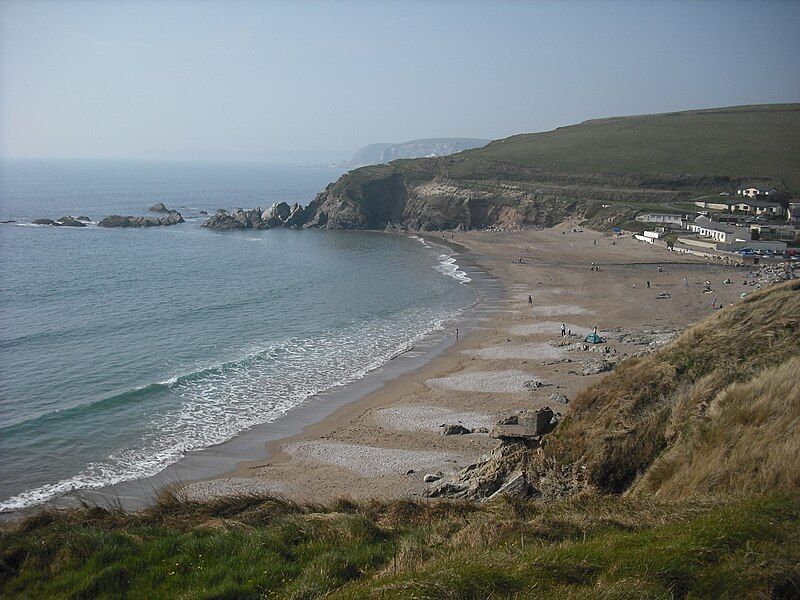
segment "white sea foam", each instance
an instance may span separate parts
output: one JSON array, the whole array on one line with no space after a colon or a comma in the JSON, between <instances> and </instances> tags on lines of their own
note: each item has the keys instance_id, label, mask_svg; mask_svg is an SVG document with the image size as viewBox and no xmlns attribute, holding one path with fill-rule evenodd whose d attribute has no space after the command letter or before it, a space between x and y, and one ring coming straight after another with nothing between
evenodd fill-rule
<instances>
[{"instance_id":1,"label":"white sea foam","mask_svg":"<svg viewBox=\"0 0 800 600\"><path fill-rule=\"evenodd\" d=\"M57 482L30 489L0 502L0 512L27 507L76 490L91 489L154 475L190 452L222 443L253 426L270 422L315 394L356 381L400 354L433 331L442 329L447 321L457 317L460 311L440 311L424 308L406 310L390 319L361 322L343 330L325 332L312 338L293 338L261 348L250 348L241 358L224 364L169 378L158 383L170 389L155 391L173 395L150 419L145 435L137 442L110 455L104 460L91 463L79 472ZM149 385L134 391L145 391Z\"/></svg>"},{"instance_id":2,"label":"white sea foam","mask_svg":"<svg viewBox=\"0 0 800 600\"><path fill-rule=\"evenodd\" d=\"M439 264L434 267L438 272L453 278L462 283L468 283L472 281L465 271L461 270L456 261L456 253L453 252L439 253ZM433 249L435 248L421 237L413 235L409 237L422 243L425 247ZM437 246L437 249L442 247Z\"/></svg>"}]
</instances>

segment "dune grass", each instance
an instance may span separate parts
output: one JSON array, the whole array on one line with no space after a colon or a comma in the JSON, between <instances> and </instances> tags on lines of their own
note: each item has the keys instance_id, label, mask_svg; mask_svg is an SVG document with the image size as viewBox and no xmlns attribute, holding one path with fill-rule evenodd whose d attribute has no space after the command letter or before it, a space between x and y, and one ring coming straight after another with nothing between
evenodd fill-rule
<instances>
[{"instance_id":1,"label":"dune grass","mask_svg":"<svg viewBox=\"0 0 800 600\"><path fill-rule=\"evenodd\" d=\"M606 492L623 493L643 477L640 489L653 493L661 493L660 482L686 492L694 486L675 483L680 479L697 483L700 494L708 491L737 493L766 489L795 489L800 478L800 439L795 435L800 418L800 401L797 396L797 360L800 355L800 281L795 280L758 292L688 329L674 343L650 355L625 361L615 371L578 394L566 419L554 434L546 452L560 464L582 464L590 482ZM757 481L774 483L775 487L742 486L745 478L758 471ZM735 431L740 437L722 443L721 437ZM700 476L699 464L703 462L706 475ZM728 457L735 444L735 459ZM736 421L745 421L731 429Z\"/></svg>"}]
</instances>

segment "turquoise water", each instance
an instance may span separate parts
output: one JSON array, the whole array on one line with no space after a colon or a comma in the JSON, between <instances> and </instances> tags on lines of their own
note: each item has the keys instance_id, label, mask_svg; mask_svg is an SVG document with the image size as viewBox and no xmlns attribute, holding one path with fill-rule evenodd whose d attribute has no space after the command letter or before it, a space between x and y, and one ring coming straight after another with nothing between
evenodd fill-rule
<instances>
[{"instance_id":1,"label":"turquoise water","mask_svg":"<svg viewBox=\"0 0 800 600\"><path fill-rule=\"evenodd\" d=\"M198 210L272 205L279 200L306 202L341 173L330 169L281 166L53 161L6 161L2 167L0 219L19 222L1 225L0 334L0 510L7 511L35 504L64 493L154 475L189 452L224 442L247 428L269 422L315 393L354 381L454 317L475 299L475 292L447 249L426 246L413 238L375 233L279 230L219 233L202 229ZM141 214L158 200L181 211L188 223L171 227L142 229L60 228L27 225L33 218L84 214L95 220L112 213Z\"/></svg>"}]
</instances>

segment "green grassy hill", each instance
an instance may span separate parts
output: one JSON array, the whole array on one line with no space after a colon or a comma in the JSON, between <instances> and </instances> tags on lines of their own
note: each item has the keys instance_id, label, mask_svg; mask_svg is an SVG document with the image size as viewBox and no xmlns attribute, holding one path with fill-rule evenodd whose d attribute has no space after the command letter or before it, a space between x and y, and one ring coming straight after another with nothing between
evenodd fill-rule
<instances>
[{"instance_id":1,"label":"green grassy hill","mask_svg":"<svg viewBox=\"0 0 800 600\"><path fill-rule=\"evenodd\" d=\"M484 148L463 153L470 156L562 171L651 174L669 173L693 175L725 175L735 178L760 177L783 181L796 193L800 192L800 104L744 106L592 120L546 132L518 135L493 142Z\"/></svg>"},{"instance_id":2,"label":"green grassy hill","mask_svg":"<svg viewBox=\"0 0 800 600\"><path fill-rule=\"evenodd\" d=\"M791 194L800 194L800 104L746 106L594 120L546 132L519 135L493 142L484 147L444 157L403 160L352 170L320 194L307 208L306 226L333 229L383 229L388 223L412 230L477 229L496 226L510 228L555 224L571 213L581 215L589 226L601 229L624 225L639 211L673 209L695 197L730 192L744 182L773 186Z\"/></svg>"}]
</instances>

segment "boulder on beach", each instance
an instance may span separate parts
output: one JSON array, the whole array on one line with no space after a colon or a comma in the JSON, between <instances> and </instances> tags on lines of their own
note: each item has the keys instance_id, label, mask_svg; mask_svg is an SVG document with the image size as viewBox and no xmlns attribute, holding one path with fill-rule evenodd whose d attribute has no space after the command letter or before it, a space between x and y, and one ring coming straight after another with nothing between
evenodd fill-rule
<instances>
[{"instance_id":1,"label":"boulder on beach","mask_svg":"<svg viewBox=\"0 0 800 600\"><path fill-rule=\"evenodd\" d=\"M164 203L160 202L155 204L148 209L149 212L153 212L162 213L171 212L167 208Z\"/></svg>"},{"instance_id":2,"label":"boulder on beach","mask_svg":"<svg viewBox=\"0 0 800 600\"><path fill-rule=\"evenodd\" d=\"M445 424L443 428L442 434L446 436L455 435L464 435L471 434L472 430L460 424Z\"/></svg>"}]
</instances>

